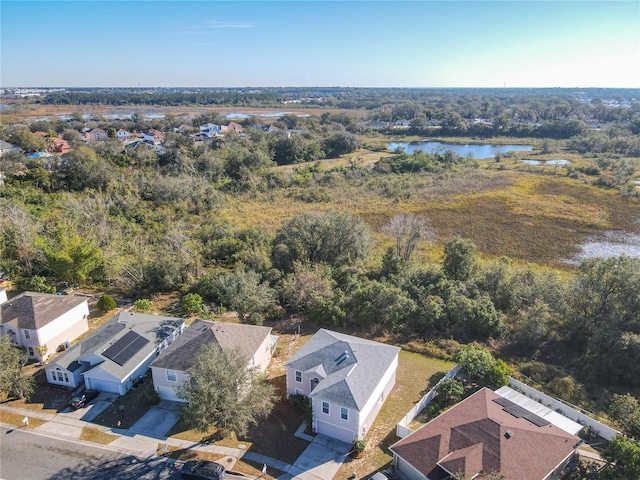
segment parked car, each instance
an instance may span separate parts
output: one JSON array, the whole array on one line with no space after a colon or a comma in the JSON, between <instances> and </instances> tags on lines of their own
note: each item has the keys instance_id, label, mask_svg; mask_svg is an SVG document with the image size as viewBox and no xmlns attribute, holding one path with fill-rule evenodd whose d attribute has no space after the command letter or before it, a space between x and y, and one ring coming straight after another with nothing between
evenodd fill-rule
<instances>
[{"instance_id":1,"label":"parked car","mask_svg":"<svg viewBox=\"0 0 640 480\"><path fill-rule=\"evenodd\" d=\"M221 480L225 477L226 470L224 466L216 462L206 461L195 461L191 460L186 462L183 466L181 471L183 478L196 479L217 480Z\"/></svg>"},{"instance_id":2,"label":"parked car","mask_svg":"<svg viewBox=\"0 0 640 480\"><path fill-rule=\"evenodd\" d=\"M85 407L87 403L88 403L98 397L100 393L98 390L85 390L81 393L73 397L72 398L69 403L70 406L77 409Z\"/></svg>"}]
</instances>

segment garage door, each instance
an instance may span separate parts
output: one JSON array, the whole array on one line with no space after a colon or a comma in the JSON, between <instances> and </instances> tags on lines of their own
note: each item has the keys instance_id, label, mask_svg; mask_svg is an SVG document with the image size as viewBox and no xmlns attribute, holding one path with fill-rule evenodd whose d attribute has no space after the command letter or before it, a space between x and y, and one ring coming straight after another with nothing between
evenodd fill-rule
<instances>
[{"instance_id":1,"label":"garage door","mask_svg":"<svg viewBox=\"0 0 640 480\"><path fill-rule=\"evenodd\" d=\"M351 444L355 436L354 432L323 421L317 420L317 433L331 437L336 439Z\"/></svg>"},{"instance_id":2,"label":"garage door","mask_svg":"<svg viewBox=\"0 0 640 480\"><path fill-rule=\"evenodd\" d=\"M93 378L85 376L85 384L88 389L92 389L106 392L110 392L120 394L120 383L115 381L100 379Z\"/></svg>"},{"instance_id":3,"label":"garage door","mask_svg":"<svg viewBox=\"0 0 640 480\"><path fill-rule=\"evenodd\" d=\"M161 398L166 400L177 401L183 401L176 396L176 391L174 388L170 387L162 386L158 386L157 391Z\"/></svg>"}]
</instances>

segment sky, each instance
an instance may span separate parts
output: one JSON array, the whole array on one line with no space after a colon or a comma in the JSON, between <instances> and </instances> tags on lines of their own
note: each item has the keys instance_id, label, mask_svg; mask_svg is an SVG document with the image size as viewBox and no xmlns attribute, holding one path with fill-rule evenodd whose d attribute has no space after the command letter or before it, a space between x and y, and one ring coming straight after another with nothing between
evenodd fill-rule
<instances>
[{"instance_id":1,"label":"sky","mask_svg":"<svg viewBox=\"0 0 640 480\"><path fill-rule=\"evenodd\" d=\"M0 87L32 86L37 87L259 87L284 86L401 87L585 87L640 88L640 1L483 1L286 1L99 1L0 1Z\"/></svg>"}]
</instances>

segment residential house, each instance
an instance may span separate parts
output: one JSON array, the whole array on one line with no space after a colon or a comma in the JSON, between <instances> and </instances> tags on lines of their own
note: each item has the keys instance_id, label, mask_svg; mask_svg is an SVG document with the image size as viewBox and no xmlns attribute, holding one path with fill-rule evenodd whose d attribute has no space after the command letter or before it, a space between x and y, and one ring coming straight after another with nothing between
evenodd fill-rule
<instances>
[{"instance_id":1,"label":"residential house","mask_svg":"<svg viewBox=\"0 0 640 480\"><path fill-rule=\"evenodd\" d=\"M154 129L152 129L147 132L143 132L143 138L145 142L155 145L162 143L165 139L165 133Z\"/></svg>"},{"instance_id":2,"label":"residential house","mask_svg":"<svg viewBox=\"0 0 640 480\"><path fill-rule=\"evenodd\" d=\"M361 124L362 127L372 129L381 129L390 127L388 122L372 120Z\"/></svg>"},{"instance_id":3,"label":"residential house","mask_svg":"<svg viewBox=\"0 0 640 480\"><path fill-rule=\"evenodd\" d=\"M285 363L287 395L304 395L311 399L313 414L313 428L315 432L349 443L358 437L363 440L394 385L400 348L356 337L321 329Z\"/></svg>"},{"instance_id":4,"label":"residential house","mask_svg":"<svg viewBox=\"0 0 640 480\"><path fill-rule=\"evenodd\" d=\"M45 369L48 383L77 387L83 383L86 388L115 393L123 395L133 386L134 381L146 373L152 361L171 343L175 340L186 327L184 319L171 317L125 312L121 312L88 336L49 363Z\"/></svg>"},{"instance_id":5,"label":"residential house","mask_svg":"<svg viewBox=\"0 0 640 480\"><path fill-rule=\"evenodd\" d=\"M122 142L125 142L132 136L131 133L123 129L119 129L116 133L116 138Z\"/></svg>"},{"instance_id":6,"label":"residential house","mask_svg":"<svg viewBox=\"0 0 640 480\"><path fill-rule=\"evenodd\" d=\"M230 132L228 131L242 132L243 128L242 125L232 121L225 125L221 125L221 132Z\"/></svg>"},{"instance_id":7,"label":"residential house","mask_svg":"<svg viewBox=\"0 0 640 480\"><path fill-rule=\"evenodd\" d=\"M221 126L215 124L209 123L199 126L200 134L204 135L208 137L213 137L221 132Z\"/></svg>"},{"instance_id":8,"label":"residential house","mask_svg":"<svg viewBox=\"0 0 640 480\"><path fill-rule=\"evenodd\" d=\"M177 127L174 127L173 130L176 133L180 133L184 134L186 133L190 133L195 130L196 130L193 126L186 124L182 124Z\"/></svg>"},{"instance_id":9,"label":"residential house","mask_svg":"<svg viewBox=\"0 0 640 480\"><path fill-rule=\"evenodd\" d=\"M20 152L20 148L14 145L2 140L0 140L0 156L4 155L5 153L12 152Z\"/></svg>"},{"instance_id":10,"label":"residential house","mask_svg":"<svg viewBox=\"0 0 640 480\"><path fill-rule=\"evenodd\" d=\"M71 150L68 142L57 135L55 136L51 136L46 132L38 131L33 134L45 139L47 144L46 149L47 152L52 154L55 153L59 153L64 154Z\"/></svg>"},{"instance_id":11,"label":"residential house","mask_svg":"<svg viewBox=\"0 0 640 480\"><path fill-rule=\"evenodd\" d=\"M45 360L63 346L77 338L88 330L88 320L89 312L87 298L79 296L61 296L42 293L24 292L8 300L5 293L0 299L5 301L0 304L0 335L9 335L13 342L26 349L29 358L41 361ZM38 350L38 346L46 346L46 352L43 356Z\"/></svg>"},{"instance_id":12,"label":"residential house","mask_svg":"<svg viewBox=\"0 0 640 480\"><path fill-rule=\"evenodd\" d=\"M410 480L439 480L452 478L481 479L494 474L501 475L508 479L543 480L559 478L580 442L580 438L562 429L541 417L488 389L483 388L437 417L415 432L389 447L394 457L394 465L404 477Z\"/></svg>"},{"instance_id":13,"label":"residential house","mask_svg":"<svg viewBox=\"0 0 640 480\"><path fill-rule=\"evenodd\" d=\"M216 344L224 351L237 349L246 357L250 368L256 367L259 372L264 372L269 364L278 337L271 335L271 328L262 326L196 320L180 337L152 362L151 367L155 389L164 400L182 401L177 396L177 387L190 378L189 371L193 366L197 355L205 347L212 344Z\"/></svg>"},{"instance_id":14,"label":"residential house","mask_svg":"<svg viewBox=\"0 0 640 480\"><path fill-rule=\"evenodd\" d=\"M84 137L87 142L94 141L92 142L99 141L108 141L108 134L106 131L99 128L94 128L84 133Z\"/></svg>"}]
</instances>

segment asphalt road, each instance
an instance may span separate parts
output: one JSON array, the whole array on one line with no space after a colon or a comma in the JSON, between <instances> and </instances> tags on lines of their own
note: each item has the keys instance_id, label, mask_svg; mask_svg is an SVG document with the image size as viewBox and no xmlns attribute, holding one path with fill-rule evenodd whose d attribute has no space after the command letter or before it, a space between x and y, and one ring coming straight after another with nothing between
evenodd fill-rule
<instances>
[{"instance_id":1,"label":"asphalt road","mask_svg":"<svg viewBox=\"0 0 640 480\"><path fill-rule=\"evenodd\" d=\"M157 457L146 459L113 451L105 448L89 446L79 443L52 438L18 428L12 429L0 427L0 480L7 480L111 480L115 479L130 480L164 480L181 478L178 469L163 458Z\"/></svg>"}]
</instances>

